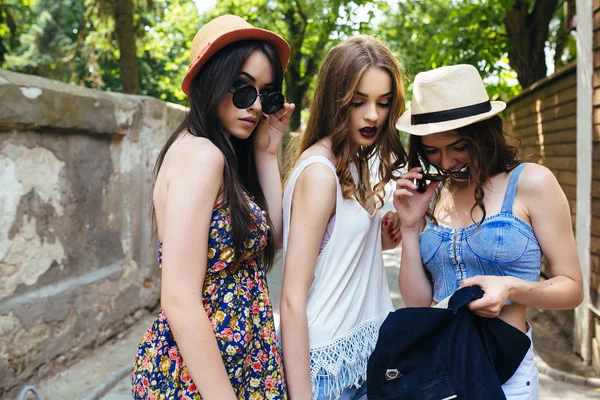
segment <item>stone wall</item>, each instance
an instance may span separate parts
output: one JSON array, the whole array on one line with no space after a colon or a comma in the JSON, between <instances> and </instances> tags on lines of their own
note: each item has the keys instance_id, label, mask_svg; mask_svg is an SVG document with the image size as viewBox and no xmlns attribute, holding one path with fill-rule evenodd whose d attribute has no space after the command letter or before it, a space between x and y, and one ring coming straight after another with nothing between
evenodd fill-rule
<instances>
[{"instance_id":1,"label":"stone wall","mask_svg":"<svg viewBox=\"0 0 600 400\"><path fill-rule=\"evenodd\" d=\"M0 69L0 397L11 395L26 383L33 383L56 367L71 361L125 329L142 315L142 309L154 307L159 299L159 279L150 214L151 186L151 171L158 152L170 134L184 118L185 108L146 97L107 93Z\"/></svg>"}]
</instances>

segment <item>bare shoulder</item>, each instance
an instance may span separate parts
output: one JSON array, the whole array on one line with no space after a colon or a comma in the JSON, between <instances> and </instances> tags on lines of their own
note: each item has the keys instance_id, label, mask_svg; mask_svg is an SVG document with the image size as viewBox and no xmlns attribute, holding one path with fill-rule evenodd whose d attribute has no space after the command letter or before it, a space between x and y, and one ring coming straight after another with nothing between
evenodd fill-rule
<instances>
[{"instance_id":1,"label":"bare shoulder","mask_svg":"<svg viewBox=\"0 0 600 400\"><path fill-rule=\"evenodd\" d=\"M298 162L301 162L311 157L317 156L321 156L326 158L330 161L335 165L336 161L330 149L331 146L329 138L324 138L311 146L304 151L299 158Z\"/></svg>"},{"instance_id":2,"label":"bare shoulder","mask_svg":"<svg viewBox=\"0 0 600 400\"><path fill-rule=\"evenodd\" d=\"M525 203L528 209L532 212L536 210L540 210L544 207L540 207L542 203L547 204L551 203L569 207L566 196L556 177L550 169L542 165L534 163L527 163L524 168L519 178L518 185L518 195Z\"/></svg>"},{"instance_id":3,"label":"bare shoulder","mask_svg":"<svg viewBox=\"0 0 600 400\"><path fill-rule=\"evenodd\" d=\"M295 193L305 201L316 202L334 203L336 198L337 190L337 179L333 170L328 166L320 162L316 162L305 168L300 175L296 184Z\"/></svg>"},{"instance_id":4,"label":"bare shoulder","mask_svg":"<svg viewBox=\"0 0 600 400\"><path fill-rule=\"evenodd\" d=\"M518 186L518 190L523 193L532 195L550 190L561 189L555 176L551 170L544 166L536 163L527 163L524 167L519 179Z\"/></svg>"},{"instance_id":5,"label":"bare shoulder","mask_svg":"<svg viewBox=\"0 0 600 400\"><path fill-rule=\"evenodd\" d=\"M169 174L170 178L182 177L190 173L197 174L201 171L204 174L212 175L215 174L222 174L224 167L224 156L220 149L209 140L205 138L192 136L188 134L175 142L164 160L169 162Z\"/></svg>"},{"instance_id":6,"label":"bare shoulder","mask_svg":"<svg viewBox=\"0 0 600 400\"><path fill-rule=\"evenodd\" d=\"M337 181L335 173L330 167L320 162L315 162L304 169L301 173L298 179L298 184L304 187L316 190L316 191L335 190Z\"/></svg>"}]
</instances>

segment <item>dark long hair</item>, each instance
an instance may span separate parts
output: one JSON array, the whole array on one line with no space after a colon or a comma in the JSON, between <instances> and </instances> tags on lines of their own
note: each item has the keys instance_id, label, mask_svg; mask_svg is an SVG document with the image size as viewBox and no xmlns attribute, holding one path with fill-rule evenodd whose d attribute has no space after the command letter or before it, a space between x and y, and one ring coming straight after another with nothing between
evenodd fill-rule
<instances>
[{"instance_id":1,"label":"dark long hair","mask_svg":"<svg viewBox=\"0 0 600 400\"><path fill-rule=\"evenodd\" d=\"M195 136L207 138L223 153L225 162L223 177L223 199L230 209L231 215L232 237L236 258L240 257L244 250L244 243L249 236L249 227L257 217L249 206L246 195L249 195L263 210L267 211L266 200L258 180L251 137L243 141L232 136L227 137L228 133L218 115L218 105L236 81L246 59L257 50L270 60L274 78L274 90L281 90L283 75L281 63L274 49L265 42L255 41L240 41L229 45L214 54L205 64L192 83L189 98L189 110L185 119L166 142L159 155L154 168L154 182L168 150L180 135L186 131ZM267 271L271 268L275 251L273 236L273 229L269 229L267 246L264 252L265 267ZM267 223L272 226L268 213L266 213Z\"/></svg>"},{"instance_id":2,"label":"dark long hair","mask_svg":"<svg viewBox=\"0 0 600 400\"><path fill-rule=\"evenodd\" d=\"M474 204L471 210L471 217L474 223L473 212L478 206L482 211L483 217L480 224L486 216L486 211L483 203L484 195L483 187L490 177L499 173L511 171L524 160L518 156L518 148L507 142L508 135L503 130L503 120L497 115L488 119L477 122L457 130L460 136L464 140L469 156L469 167L470 179L475 185ZM421 167L426 171L431 166L423 149L420 136L410 135L409 140L408 163L410 168ZM427 213L428 218L437 223L433 213L439 196L437 196Z\"/></svg>"}]
</instances>

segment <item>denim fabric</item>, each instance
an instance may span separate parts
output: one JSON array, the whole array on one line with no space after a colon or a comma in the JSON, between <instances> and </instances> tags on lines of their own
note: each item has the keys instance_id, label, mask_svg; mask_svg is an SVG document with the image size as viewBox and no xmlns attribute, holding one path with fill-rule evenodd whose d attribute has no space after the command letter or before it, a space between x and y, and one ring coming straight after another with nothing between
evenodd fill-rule
<instances>
[{"instance_id":1,"label":"denim fabric","mask_svg":"<svg viewBox=\"0 0 600 400\"><path fill-rule=\"evenodd\" d=\"M472 300L483 297L483 291L478 287L466 287L458 290L451 298L447 309L425 307L421 308L402 308L391 313L382 325L376 347L369 360L367 371L368 400L435 400L456 398L467 399L506 400L501 386L514 375L531 346L530 338L519 330L499 319L479 317L463 306ZM385 374L391 369L399 372L394 380Z\"/></svg>"},{"instance_id":2,"label":"denim fabric","mask_svg":"<svg viewBox=\"0 0 600 400\"><path fill-rule=\"evenodd\" d=\"M539 277L542 253L539 244L531 226L513 215L512 210L518 178L525 164L521 164L512 171L500 213L485 218L480 226L473 224L463 228L449 228L429 221L420 237L420 246L422 262L431 275L433 282L433 300L438 302L449 296L458 289L461 281L466 278L481 275L511 276L530 281L537 281Z\"/></svg>"},{"instance_id":3,"label":"denim fabric","mask_svg":"<svg viewBox=\"0 0 600 400\"><path fill-rule=\"evenodd\" d=\"M326 379L320 381L317 393L317 396L313 399L318 400L366 400L367 391L367 387L366 383L364 383L358 387L351 386L343 390L343 392L338 396L328 394L332 392L330 385L330 382Z\"/></svg>"}]
</instances>

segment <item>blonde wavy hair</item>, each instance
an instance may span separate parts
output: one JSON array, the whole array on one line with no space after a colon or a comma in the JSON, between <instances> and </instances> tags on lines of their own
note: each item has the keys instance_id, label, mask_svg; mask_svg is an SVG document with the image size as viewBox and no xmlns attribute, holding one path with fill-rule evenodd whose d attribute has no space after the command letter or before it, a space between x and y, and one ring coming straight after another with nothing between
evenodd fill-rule
<instances>
[{"instance_id":1,"label":"blonde wavy hair","mask_svg":"<svg viewBox=\"0 0 600 400\"><path fill-rule=\"evenodd\" d=\"M404 87L400 68L392 52L379 39L366 35L361 35L346 40L333 48L326 56L319 70L306 128L302 134L292 139L290 145L287 169L288 174L304 151L325 137L331 137L333 153L337 161L336 170L342 186L343 197L348 199L354 196L364 204L371 197L377 197L378 208L383 207L384 187L390 180L399 178L398 170L406 164L407 155L394 124L405 109ZM370 147L361 147L358 153L362 175L371 182L369 163L375 155L379 156L378 180L372 188L371 194L362 200L358 195L358 191L350 172L351 157L348 139L348 134L350 127L350 115L353 105L353 100L361 78L367 69L375 67L388 72L392 81L392 95L389 115L376 142Z\"/></svg>"}]
</instances>

